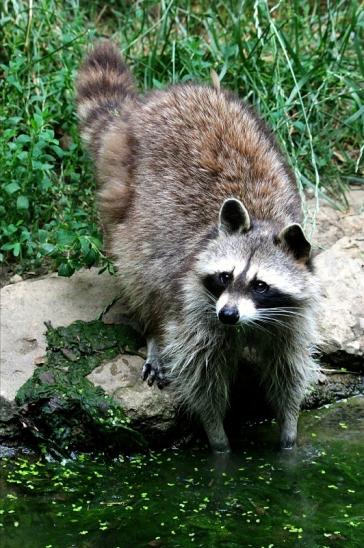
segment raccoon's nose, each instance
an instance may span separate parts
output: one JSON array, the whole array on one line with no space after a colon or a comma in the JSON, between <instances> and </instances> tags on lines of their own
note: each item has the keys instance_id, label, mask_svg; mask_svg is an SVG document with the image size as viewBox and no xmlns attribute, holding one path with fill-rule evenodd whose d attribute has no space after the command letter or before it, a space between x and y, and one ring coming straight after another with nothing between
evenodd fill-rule
<instances>
[{"instance_id":1,"label":"raccoon's nose","mask_svg":"<svg viewBox=\"0 0 364 548\"><path fill-rule=\"evenodd\" d=\"M237 308L235 307L224 306L220 311L218 315L219 320L223 323L232 325L236 323L239 319L239 313Z\"/></svg>"}]
</instances>

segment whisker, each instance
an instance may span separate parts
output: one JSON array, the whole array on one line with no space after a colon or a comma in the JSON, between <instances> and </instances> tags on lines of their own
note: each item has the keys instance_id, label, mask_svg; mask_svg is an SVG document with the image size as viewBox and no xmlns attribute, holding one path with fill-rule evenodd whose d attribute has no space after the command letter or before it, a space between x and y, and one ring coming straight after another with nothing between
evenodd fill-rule
<instances>
[{"instance_id":1,"label":"whisker","mask_svg":"<svg viewBox=\"0 0 364 548\"><path fill-rule=\"evenodd\" d=\"M284 312L289 314L290 313L296 314L297 313L302 313L302 309L300 308L289 308L279 307L276 307L272 308L261 308L260 310L272 312Z\"/></svg>"},{"instance_id":2,"label":"whisker","mask_svg":"<svg viewBox=\"0 0 364 548\"><path fill-rule=\"evenodd\" d=\"M306 316L302 313L295 312L282 310L272 309L259 309L259 314L264 315L271 317L296 317L301 318L299 317L304 317Z\"/></svg>"},{"instance_id":3,"label":"whisker","mask_svg":"<svg viewBox=\"0 0 364 548\"><path fill-rule=\"evenodd\" d=\"M244 323L244 325L246 325L250 327L258 329L265 333L269 335L273 335L274 334L270 331L264 326L264 327L258 323L257 322L256 320L245 320Z\"/></svg>"},{"instance_id":4,"label":"whisker","mask_svg":"<svg viewBox=\"0 0 364 548\"><path fill-rule=\"evenodd\" d=\"M259 322L264 322L265 325L269 324L273 326L273 327L280 328L290 331L294 331L294 326L279 319L271 316L269 315L260 314L256 320L255 319L256 323Z\"/></svg>"},{"instance_id":5,"label":"whisker","mask_svg":"<svg viewBox=\"0 0 364 548\"><path fill-rule=\"evenodd\" d=\"M265 325L269 324L273 326L274 327L279 328L284 330L293 332L294 331L293 327L287 324L278 323L268 322L266 320Z\"/></svg>"}]
</instances>

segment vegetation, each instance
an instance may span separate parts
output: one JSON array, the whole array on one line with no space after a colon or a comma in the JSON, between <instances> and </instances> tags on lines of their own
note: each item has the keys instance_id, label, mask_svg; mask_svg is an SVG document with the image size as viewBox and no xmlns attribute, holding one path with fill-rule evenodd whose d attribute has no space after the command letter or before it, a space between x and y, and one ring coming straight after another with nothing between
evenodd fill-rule
<instances>
[{"instance_id":1,"label":"vegetation","mask_svg":"<svg viewBox=\"0 0 364 548\"><path fill-rule=\"evenodd\" d=\"M112 36L132 67L142 90L155 86L162 87L168 83L196 79L208 82L212 67L216 70L223 84L257 107L275 130L295 170L300 188L311 188L317 196L321 193L336 200L342 200L348 183L364 183L361 161L363 154L364 101L362 84L364 77L364 11L359 1L318 2L278 1L223 1L161 0L96 2L43 0L3 0L0 18L1 40L0 58L1 86L0 113L1 131L0 261L19 271L34 270L44 263L66 277L82 266L89 266L98 261L111 270L111 265L101 253L102 245L95 206L95 184L89 160L84 153L78 136L73 91L75 72L88 46L99 36Z\"/></svg>"}]
</instances>

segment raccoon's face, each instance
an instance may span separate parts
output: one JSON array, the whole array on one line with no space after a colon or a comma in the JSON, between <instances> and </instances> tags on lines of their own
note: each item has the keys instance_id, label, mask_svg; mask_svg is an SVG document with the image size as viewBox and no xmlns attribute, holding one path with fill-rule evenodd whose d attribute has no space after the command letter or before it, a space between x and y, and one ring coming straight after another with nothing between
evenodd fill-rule
<instances>
[{"instance_id":1,"label":"raccoon's face","mask_svg":"<svg viewBox=\"0 0 364 548\"><path fill-rule=\"evenodd\" d=\"M197 265L197 272L206 297L215 305L217 318L224 324L233 325L261 322L277 326L287 319L300 316L300 310L310 296L309 283L311 278L308 266L310 246L303 234L301 227L296 224L290 225L279 233L271 223L264 221L251 222L247 211L240 201L233 199L225 200L220 212L219 223L219 232L217 238L211 241L204 253L200 256Z\"/></svg>"}]
</instances>

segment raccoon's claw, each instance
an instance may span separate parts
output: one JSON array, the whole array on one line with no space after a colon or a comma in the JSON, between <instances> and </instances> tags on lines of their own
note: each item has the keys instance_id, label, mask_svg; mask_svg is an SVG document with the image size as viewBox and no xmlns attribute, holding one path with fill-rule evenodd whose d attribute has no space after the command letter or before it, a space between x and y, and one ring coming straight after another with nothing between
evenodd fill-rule
<instances>
[{"instance_id":1,"label":"raccoon's claw","mask_svg":"<svg viewBox=\"0 0 364 548\"><path fill-rule=\"evenodd\" d=\"M149 376L147 382L148 386L152 386L153 385L156 378L157 373L155 368L151 367L151 372L150 370Z\"/></svg>"},{"instance_id":2,"label":"raccoon's claw","mask_svg":"<svg viewBox=\"0 0 364 548\"><path fill-rule=\"evenodd\" d=\"M142 378L143 382L147 379L151 371L151 367L152 367L150 363L146 362L145 362L142 369Z\"/></svg>"},{"instance_id":3,"label":"raccoon's claw","mask_svg":"<svg viewBox=\"0 0 364 548\"><path fill-rule=\"evenodd\" d=\"M163 389L168 383L165 377L159 364L156 364L146 361L143 367L142 372L142 377L143 381L147 380L148 386L152 386L156 380L157 385L159 389Z\"/></svg>"}]
</instances>

